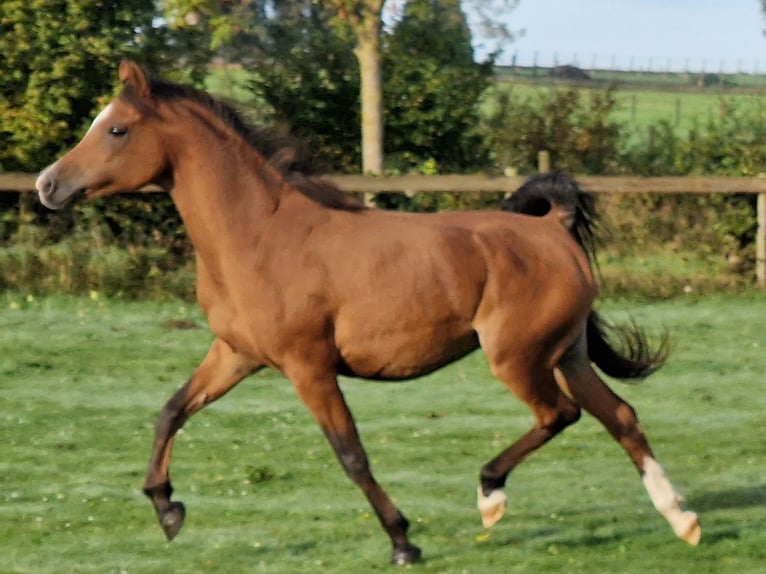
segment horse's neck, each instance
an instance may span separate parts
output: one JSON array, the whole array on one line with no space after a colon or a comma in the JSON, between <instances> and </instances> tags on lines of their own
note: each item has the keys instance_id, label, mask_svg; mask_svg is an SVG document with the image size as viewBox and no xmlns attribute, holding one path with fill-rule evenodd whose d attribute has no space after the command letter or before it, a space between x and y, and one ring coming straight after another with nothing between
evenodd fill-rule
<instances>
[{"instance_id":1,"label":"horse's neck","mask_svg":"<svg viewBox=\"0 0 766 574\"><path fill-rule=\"evenodd\" d=\"M280 175L261 158L243 151L240 156L228 156L212 145L207 153L189 154L180 159L175 168L171 193L198 256L204 258L208 265L214 265L225 253L241 249L252 249L258 242L261 233L279 204L285 185Z\"/></svg>"}]
</instances>

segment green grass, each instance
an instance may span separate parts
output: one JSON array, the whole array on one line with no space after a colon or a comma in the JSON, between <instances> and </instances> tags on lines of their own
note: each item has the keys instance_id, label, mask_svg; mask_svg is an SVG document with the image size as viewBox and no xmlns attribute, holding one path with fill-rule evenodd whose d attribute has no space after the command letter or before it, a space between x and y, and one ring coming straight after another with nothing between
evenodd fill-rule
<instances>
[{"instance_id":1,"label":"green grass","mask_svg":"<svg viewBox=\"0 0 766 574\"><path fill-rule=\"evenodd\" d=\"M364 500L344 476L325 441L285 380L270 371L257 375L191 419L176 443L172 472L177 497L188 505L187 525L172 544L164 540L149 503L140 491L155 418L163 402L200 362L212 339L195 307L181 302L124 302L100 299L95 292L91 298L31 298L6 294L0 303L0 573L265 573L390 571L388 542ZM675 539L668 525L654 510L626 456L595 421L586 417L519 467L508 482L509 512L491 531L482 530L474 505L477 474L481 464L527 429L531 422L525 407L490 378L480 352L419 382L389 385L344 380L343 388L356 416L376 474L412 522L412 540L424 549L425 562L406 570L425 573L570 572L762 573L766 557L766 464L763 434L766 360L766 294L679 299L660 303L605 302L601 307L614 320L630 312L653 333L663 324L672 332L675 349L667 366L642 386L612 385L636 407L656 454L703 523L703 541L694 549Z\"/></svg>"},{"instance_id":2,"label":"green grass","mask_svg":"<svg viewBox=\"0 0 766 574\"><path fill-rule=\"evenodd\" d=\"M744 93L710 90L686 92L670 91L647 86L645 89L621 88L616 89L617 109L613 115L613 119L631 129L644 134L649 127L663 121L674 127L678 134L685 134L695 126L704 129L710 119L718 119L722 101L729 102L739 107L756 106L763 105L766 100L763 94ZM551 89L551 85L516 82L506 82L498 85L497 89L512 90L515 95L524 98L532 97ZM585 95L591 92L591 88L580 88Z\"/></svg>"},{"instance_id":3,"label":"green grass","mask_svg":"<svg viewBox=\"0 0 766 574\"><path fill-rule=\"evenodd\" d=\"M654 299L669 299L691 294L700 295L747 290L754 284L754 278L747 274L729 267L723 258L691 252L690 250L654 249L647 247L644 253L626 253L615 250L611 252L604 251L600 253L598 259L599 263L598 272L601 279L601 291L605 296L620 297L638 297ZM747 269L752 269L753 265L749 263Z\"/></svg>"},{"instance_id":4,"label":"green grass","mask_svg":"<svg viewBox=\"0 0 766 574\"><path fill-rule=\"evenodd\" d=\"M675 72L627 71L603 69L584 69L594 83L652 87L667 90L683 90L696 89L742 91L765 88L766 84L766 75L743 72L738 73L694 72ZM552 77L549 68L538 68L524 67L513 69L501 66L495 69L496 78L501 81L512 81L517 80L542 84L554 82L566 84L567 80ZM700 82L705 75L707 81Z\"/></svg>"}]
</instances>

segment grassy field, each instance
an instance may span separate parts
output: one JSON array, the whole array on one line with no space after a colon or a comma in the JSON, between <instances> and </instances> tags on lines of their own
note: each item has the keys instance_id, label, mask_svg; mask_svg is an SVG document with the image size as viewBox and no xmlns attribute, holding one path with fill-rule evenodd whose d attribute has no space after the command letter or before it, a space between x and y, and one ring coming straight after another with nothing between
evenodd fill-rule
<instances>
[{"instance_id":1,"label":"grassy field","mask_svg":"<svg viewBox=\"0 0 766 574\"><path fill-rule=\"evenodd\" d=\"M696 71L659 71L637 70L630 71L615 69L581 68L593 82L651 86L663 89L680 90L700 87L700 81L705 88L722 88L732 90L762 89L766 87L766 75L759 73L750 73L743 71L736 73L723 73L710 70L706 72ZM495 70L496 76L502 80L511 80L515 79L542 83L550 81L552 77L551 68L541 67L521 67L515 68L504 66L497 66Z\"/></svg>"},{"instance_id":2,"label":"grassy field","mask_svg":"<svg viewBox=\"0 0 766 574\"><path fill-rule=\"evenodd\" d=\"M320 433L284 379L271 372L257 375L193 418L178 439L172 468L177 497L188 505L186 526L174 543L165 542L148 501L140 492L155 417L164 401L202 359L211 338L194 306L176 302L131 303L103 300L94 292L90 298L35 299L7 294L0 302L0 573L265 573L390 571L388 542L363 499L343 474ZM425 562L407 570L426 573L571 572L756 573L766 565L766 451L765 447L766 294L681 299L644 304L607 301L600 307L614 320L630 312L653 333L663 324L670 330L675 344L668 366L641 386L612 385L635 406L657 455L704 524L701 546L692 548L675 539L668 525L654 510L626 456L593 419L586 417L518 468L509 481L509 513L489 532L481 528L474 498L479 466L530 426L528 411L489 376L480 352L419 382L390 385L351 381L343 382L378 477L412 522L412 540L424 549Z\"/></svg>"},{"instance_id":3,"label":"grassy field","mask_svg":"<svg viewBox=\"0 0 766 574\"><path fill-rule=\"evenodd\" d=\"M753 106L763 106L766 102L766 96L762 93L739 93L735 90L718 90L713 88L699 91L680 92L648 86L643 89L619 87L616 91L617 107L613 118L630 129L640 132L663 121L674 127L679 134L684 134L695 126L704 129L710 119L717 119L722 110L722 102L731 103L738 108ZM531 84L511 81L499 84L497 89L512 90L514 94L522 98L533 97L537 94L551 89L550 85ZM579 88L586 94L590 92L592 88ZM558 89L566 89L563 85Z\"/></svg>"}]
</instances>

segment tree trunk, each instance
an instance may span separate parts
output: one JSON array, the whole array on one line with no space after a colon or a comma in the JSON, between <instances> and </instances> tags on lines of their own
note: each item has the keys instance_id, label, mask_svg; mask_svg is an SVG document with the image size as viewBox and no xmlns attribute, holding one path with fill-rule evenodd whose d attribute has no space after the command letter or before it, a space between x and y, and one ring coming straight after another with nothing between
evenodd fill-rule
<instances>
[{"instance_id":1,"label":"tree trunk","mask_svg":"<svg viewBox=\"0 0 766 574\"><path fill-rule=\"evenodd\" d=\"M380 40L382 23L381 16L384 0L365 0L362 4L360 17L354 26L357 38L357 44L355 52L360 68L361 92L361 117L362 171L366 174L382 174L384 165L383 142L382 69L380 53Z\"/></svg>"}]
</instances>

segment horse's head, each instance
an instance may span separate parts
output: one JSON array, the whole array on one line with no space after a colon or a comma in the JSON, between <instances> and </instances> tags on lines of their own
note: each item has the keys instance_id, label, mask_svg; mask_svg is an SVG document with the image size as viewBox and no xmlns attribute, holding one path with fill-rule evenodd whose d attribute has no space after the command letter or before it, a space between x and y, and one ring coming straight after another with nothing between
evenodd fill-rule
<instances>
[{"instance_id":1,"label":"horse's head","mask_svg":"<svg viewBox=\"0 0 766 574\"><path fill-rule=\"evenodd\" d=\"M43 170L35 182L41 203L54 210L63 207L79 192L85 192L88 197L100 197L118 192L135 190L156 179L165 169L167 159L156 124L157 114L150 87L145 74L137 64L123 59L119 69L119 77L123 85L123 92L100 112L81 141L71 150L54 163Z\"/></svg>"}]
</instances>

